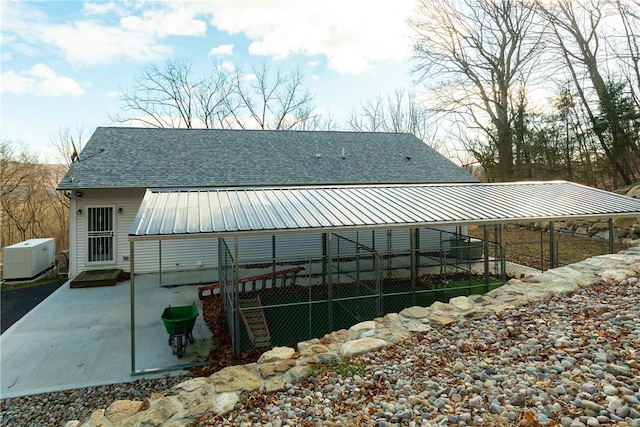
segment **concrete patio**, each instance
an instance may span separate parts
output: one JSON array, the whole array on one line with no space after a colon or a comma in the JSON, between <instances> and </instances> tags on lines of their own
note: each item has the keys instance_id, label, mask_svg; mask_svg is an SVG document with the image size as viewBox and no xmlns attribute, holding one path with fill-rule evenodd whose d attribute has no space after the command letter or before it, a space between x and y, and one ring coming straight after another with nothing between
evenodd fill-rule
<instances>
[{"instance_id":1,"label":"concrete patio","mask_svg":"<svg viewBox=\"0 0 640 427\"><path fill-rule=\"evenodd\" d=\"M142 375L132 375L130 311L130 282L119 282L116 286L73 289L66 283L0 336L0 398L5 398L84 387L159 377L167 373L146 373ZM205 360L212 345L212 336L203 319L201 303L198 299L196 286L160 287L158 274L135 275L135 350L137 371L160 370ZM160 318L163 310L168 306L190 305L194 303L200 307L193 333L196 342L188 346L184 358L177 359L168 344L168 335ZM178 369L172 373L183 372Z\"/></svg>"}]
</instances>

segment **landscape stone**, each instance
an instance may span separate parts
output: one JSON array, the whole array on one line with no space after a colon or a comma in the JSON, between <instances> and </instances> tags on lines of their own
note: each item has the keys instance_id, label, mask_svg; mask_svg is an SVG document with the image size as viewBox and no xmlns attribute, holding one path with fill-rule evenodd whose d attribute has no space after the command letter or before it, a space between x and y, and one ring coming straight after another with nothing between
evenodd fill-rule
<instances>
[{"instance_id":1,"label":"landscape stone","mask_svg":"<svg viewBox=\"0 0 640 427\"><path fill-rule=\"evenodd\" d=\"M187 392L190 392L207 385L211 383L209 378L198 377L200 378L194 378L186 381L174 386L173 390L183 390Z\"/></svg>"},{"instance_id":2,"label":"landscape stone","mask_svg":"<svg viewBox=\"0 0 640 427\"><path fill-rule=\"evenodd\" d=\"M431 314L430 308L418 306L414 306L404 309L398 313L398 317L402 318L411 319L416 319L418 320L426 318Z\"/></svg>"},{"instance_id":3,"label":"landscape stone","mask_svg":"<svg viewBox=\"0 0 640 427\"><path fill-rule=\"evenodd\" d=\"M473 304L472 303L467 296L459 296L450 299L449 304L462 311L467 311L472 309L473 308Z\"/></svg>"},{"instance_id":4,"label":"landscape stone","mask_svg":"<svg viewBox=\"0 0 640 427\"><path fill-rule=\"evenodd\" d=\"M179 408L172 398L166 397L153 402L155 403L147 410L140 413L141 415L140 422L143 424L148 424L155 427L160 426L179 411Z\"/></svg>"},{"instance_id":5,"label":"landscape stone","mask_svg":"<svg viewBox=\"0 0 640 427\"><path fill-rule=\"evenodd\" d=\"M349 341L343 344L340 351L340 354L345 357L349 357L369 352L385 346L387 345L387 342L378 338L366 337L355 340Z\"/></svg>"},{"instance_id":6,"label":"landscape stone","mask_svg":"<svg viewBox=\"0 0 640 427\"><path fill-rule=\"evenodd\" d=\"M106 409L105 416L112 422L118 424L127 419L131 417L140 411L142 405L142 401L120 400L116 400Z\"/></svg>"},{"instance_id":7,"label":"landscape stone","mask_svg":"<svg viewBox=\"0 0 640 427\"><path fill-rule=\"evenodd\" d=\"M233 392L238 391L252 391L258 389L260 386L260 379L252 371L256 364L249 364L251 365L237 366L232 366L226 367L210 376L212 382L217 393Z\"/></svg>"},{"instance_id":8,"label":"landscape stone","mask_svg":"<svg viewBox=\"0 0 640 427\"><path fill-rule=\"evenodd\" d=\"M376 321L366 321L354 325L348 330L349 340L353 340L365 337L370 337L375 334L376 326Z\"/></svg>"},{"instance_id":9,"label":"landscape stone","mask_svg":"<svg viewBox=\"0 0 640 427\"><path fill-rule=\"evenodd\" d=\"M274 362L281 361L292 358L295 354L295 350L289 347L275 347L262 354L258 360L258 363L269 363Z\"/></svg>"},{"instance_id":10,"label":"landscape stone","mask_svg":"<svg viewBox=\"0 0 640 427\"><path fill-rule=\"evenodd\" d=\"M453 323L455 323L458 319L451 317L437 314L433 314L429 316L429 321L433 324L440 326L444 326Z\"/></svg>"},{"instance_id":11,"label":"landscape stone","mask_svg":"<svg viewBox=\"0 0 640 427\"><path fill-rule=\"evenodd\" d=\"M553 303L555 296L578 290L571 298L583 305L583 290L604 280L617 286L636 287L636 294L621 299L623 307L610 303L595 305L599 322L579 324L580 328L596 328L603 324L610 328L634 328L633 338L640 333L636 326L640 313L636 302L640 271L640 248L632 248L619 254L595 257L568 267L562 267L529 277L515 279L483 296L457 297L446 303L435 302L431 307L413 307L327 334L322 338L297 343L298 353L288 347L277 347L263 354L258 363L228 367L206 378L188 380L172 388L178 394L151 400L148 410L140 411L141 402L115 401L104 411L96 411L82 424L66 424L70 427L160 425L164 427L192 425L192 421L211 413L224 415L237 408L248 392L276 393L274 403L261 409L265 411L263 425L273 427L296 424L306 417L315 424L340 425L338 420L358 419L359 409L377 425L390 425L405 422L418 426L414 415L430 407L436 411L429 414L438 421L428 425L460 424L473 425L482 421L481 411L486 411L514 424L526 409L542 425L551 425L552 420L564 426L619 424L640 426L640 388L636 380L640 362L611 351L611 341L604 345L587 342L593 350L588 354L576 353L572 347L583 343L580 335L559 329L553 331L544 317L537 318L535 313ZM477 325L502 323L501 328L478 329L477 338L483 343L469 359L457 357L438 367L445 373L454 373L466 384L443 383L436 377L424 377L420 385L421 395L411 395L413 370L435 365L436 359L421 359L422 355L440 351L443 356L462 351L465 344L458 338L475 320L484 317ZM367 373L320 379L324 385L301 389L300 380L308 375L308 363L329 363L337 357L350 357L363 354L365 358L389 357L394 362ZM379 381L392 385L385 390L387 397L373 406L356 399L361 393L347 394L351 386L361 391ZM395 354L383 350L387 345L426 331L439 336L436 342L428 342L432 334L425 334L410 352ZM512 354L528 357L529 362L518 377L513 377ZM519 331L513 316L533 309L532 319L538 319ZM253 409L235 412L239 424L248 426L257 421L251 414ZM508 354L487 352L491 345L512 345ZM574 313L551 312L563 322L573 322ZM350 403L340 402L351 411L337 412L331 402L346 399ZM473 413L447 413L459 405L466 405ZM539 357L539 349L551 349L548 363ZM568 402L573 408L570 416L561 413ZM303 406L287 405L288 399L297 399ZM532 301L541 301L538 305L522 307ZM504 318L493 315L505 311ZM513 345L523 336L522 344ZM111 415L122 421L111 421Z\"/></svg>"}]
</instances>

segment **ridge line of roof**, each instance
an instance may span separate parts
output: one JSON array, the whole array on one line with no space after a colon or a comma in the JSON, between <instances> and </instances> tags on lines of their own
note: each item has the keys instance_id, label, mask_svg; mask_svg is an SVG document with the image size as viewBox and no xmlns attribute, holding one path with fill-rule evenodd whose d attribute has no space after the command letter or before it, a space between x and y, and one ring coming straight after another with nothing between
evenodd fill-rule
<instances>
[{"instance_id":1,"label":"ridge line of roof","mask_svg":"<svg viewBox=\"0 0 640 427\"><path fill-rule=\"evenodd\" d=\"M334 134L338 133L351 134L365 134L388 135L410 135L419 140L417 136L409 132L391 132L369 131L332 130L301 130L293 129L285 130L263 129L229 129L207 128L152 128L129 126L98 126L97 129L115 129L130 130L153 131L200 131L204 132L208 131L215 132L244 132L295 133L319 133Z\"/></svg>"},{"instance_id":2,"label":"ridge line of roof","mask_svg":"<svg viewBox=\"0 0 640 427\"><path fill-rule=\"evenodd\" d=\"M372 188L428 187L452 187L475 186L486 186L490 187L509 186L545 185L558 184L568 184L598 190L589 186L565 180L552 180L550 181L522 181L491 183L473 182L462 182L418 183L389 183L367 184L331 184L325 185L319 184L297 185L272 185L250 186L210 186L178 187L150 187L146 188L147 191L158 192L178 192L201 191L252 191L275 190L296 190L319 189Z\"/></svg>"}]
</instances>

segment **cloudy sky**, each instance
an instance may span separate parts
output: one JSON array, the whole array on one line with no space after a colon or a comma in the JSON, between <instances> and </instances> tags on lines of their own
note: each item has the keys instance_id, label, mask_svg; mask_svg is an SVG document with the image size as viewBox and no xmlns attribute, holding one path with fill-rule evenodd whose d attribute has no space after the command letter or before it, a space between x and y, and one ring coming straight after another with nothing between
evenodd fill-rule
<instances>
[{"instance_id":1,"label":"cloudy sky","mask_svg":"<svg viewBox=\"0 0 640 427\"><path fill-rule=\"evenodd\" d=\"M50 140L61 127L84 127L91 130L98 126L113 125L108 117L119 112L118 94L121 88L131 87L136 76L150 62L161 64L169 59L190 59L199 70L205 70L212 60L236 65L245 70L266 61L270 67L288 70L298 67L305 76L308 89L315 95L314 103L317 108L330 111L339 121L355 106L366 99L410 84L408 57L410 53L410 30L406 22L413 10L415 0L345 0L215 1L104 1L82 2L58 0L25 2L1 0L1 112L0 135L13 141L23 142L44 161L56 158Z\"/></svg>"}]
</instances>

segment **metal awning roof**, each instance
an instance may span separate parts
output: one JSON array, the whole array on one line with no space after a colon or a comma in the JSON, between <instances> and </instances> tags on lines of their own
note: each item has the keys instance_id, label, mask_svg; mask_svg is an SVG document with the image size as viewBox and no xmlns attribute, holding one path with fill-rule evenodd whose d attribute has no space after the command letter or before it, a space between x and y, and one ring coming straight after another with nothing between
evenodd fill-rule
<instances>
[{"instance_id":1,"label":"metal awning roof","mask_svg":"<svg viewBox=\"0 0 640 427\"><path fill-rule=\"evenodd\" d=\"M331 232L380 228L409 228L451 225L491 224L512 222L555 221L573 218L603 218L640 216L640 200L565 181L542 182L439 184L312 187L256 188L148 189L129 233L129 240L158 240L193 237L224 237L246 235L321 232Z\"/></svg>"}]
</instances>

